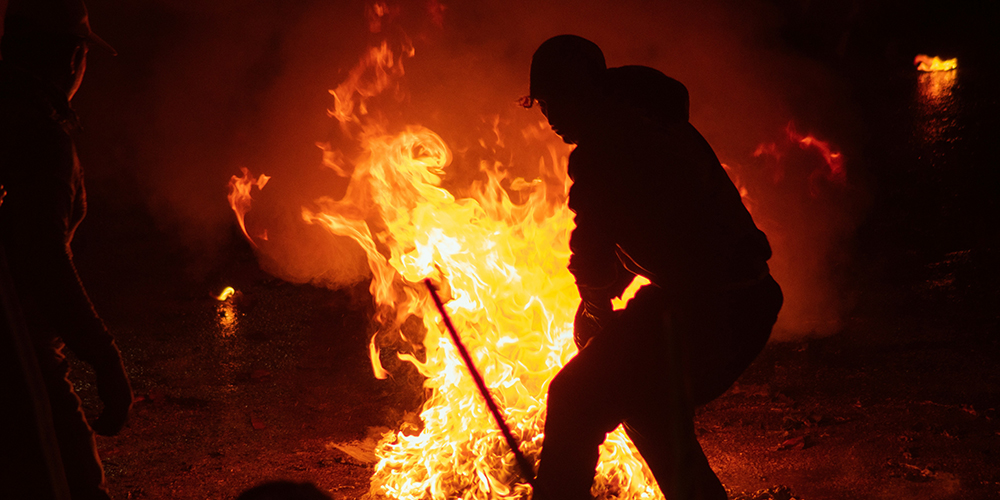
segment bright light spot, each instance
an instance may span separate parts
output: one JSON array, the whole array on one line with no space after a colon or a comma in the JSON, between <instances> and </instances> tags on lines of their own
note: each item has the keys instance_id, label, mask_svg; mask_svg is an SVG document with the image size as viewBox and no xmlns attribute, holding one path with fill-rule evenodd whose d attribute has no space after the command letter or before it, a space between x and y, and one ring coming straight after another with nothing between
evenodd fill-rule
<instances>
[{"instance_id":1,"label":"bright light spot","mask_svg":"<svg viewBox=\"0 0 1000 500\"><path fill-rule=\"evenodd\" d=\"M641 275L637 275L622 294L621 298L612 299L612 305L614 310L621 310L625 308L629 300L634 297L638 290L642 287L651 283L648 279Z\"/></svg>"},{"instance_id":2,"label":"bright light spot","mask_svg":"<svg viewBox=\"0 0 1000 500\"><path fill-rule=\"evenodd\" d=\"M214 298L220 301L225 301L235 294L236 290L232 287L226 287L219 295Z\"/></svg>"}]
</instances>

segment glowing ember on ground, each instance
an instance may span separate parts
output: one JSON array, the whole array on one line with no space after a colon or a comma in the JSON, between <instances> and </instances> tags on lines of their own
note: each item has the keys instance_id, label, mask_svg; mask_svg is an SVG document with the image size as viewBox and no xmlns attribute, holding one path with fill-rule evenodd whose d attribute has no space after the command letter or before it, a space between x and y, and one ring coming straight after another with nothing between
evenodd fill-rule
<instances>
[{"instance_id":1,"label":"glowing ember on ground","mask_svg":"<svg viewBox=\"0 0 1000 500\"><path fill-rule=\"evenodd\" d=\"M220 328L220 335L225 338L235 335L238 324L237 300L240 296L240 292L236 291L233 287L226 287L220 294L214 297L218 302L216 306L217 322Z\"/></svg>"},{"instance_id":2,"label":"glowing ember on ground","mask_svg":"<svg viewBox=\"0 0 1000 500\"><path fill-rule=\"evenodd\" d=\"M220 301L225 301L231 297L237 291L232 287L227 287L215 298Z\"/></svg>"},{"instance_id":3,"label":"glowing ember on ground","mask_svg":"<svg viewBox=\"0 0 1000 500\"><path fill-rule=\"evenodd\" d=\"M943 60L936 56L932 58L923 54L918 54L914 60L914 64L917 65L917 70L924 72L932 72L949 71L957 69L957 58Z\"/></svg>"}]
</instances>

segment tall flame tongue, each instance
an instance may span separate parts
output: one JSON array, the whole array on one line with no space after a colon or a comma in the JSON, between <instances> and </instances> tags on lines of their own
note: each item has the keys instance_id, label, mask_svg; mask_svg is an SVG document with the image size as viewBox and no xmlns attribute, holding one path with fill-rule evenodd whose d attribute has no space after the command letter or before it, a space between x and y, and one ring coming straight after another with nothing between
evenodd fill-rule
<instances>
[{"instance_id":1,"label":"tall flame tongue","mask_svg":"<svg viewBox=\"0 0 1000 500\"><path fill-rule=\"evenodd\" d=\"M566 149L553 134L542 135L538 124L516 133L548 144L549 154L537 159L542 171L557 178L557 183L514 181L509 184L525 202L515 205L502 185L501 166L481 167L487 179L470 198L459 199L439 185L453 154L440 136L425 127L411 125L394 134L375 118L369 98L395 85L402 72L402 58L414 55L407 46L398 58L385 44L370 50L333 94L336 100L330 114L359 146L352 158L323 143L325 165L341 173L354 168L343 199L322 198L302 210L302 219L357 242L365 252L372 275L370 290L377 304L376 329L370 344L373 371L380 379L390 375L380 360L380 346L394 344L400 359L412 363L426 379L429 396L420 415L424 427L416 435L400 432L388 433L375 450L379 460L371 484L372 495L401 499L528 498L531 486L519 475L515 460L445 332L441 319L421 282L428 277L441 284L445 306L525 455L534 463L540 451L548 382L576 352L572 338L573 317L580 298L567 268L573 215L566 206ZM644 464L620 428L604 444L593 493L600 498L662 498ZM545 196L552 185L562 192Z\"/></svg>"},{"instance_id":2,"label":"tall flame tongue","mask_svg":"<svg viewBox=\"0 0 1000 500\"><path fill-rule=\"evenodd\" d=\"M249 236L245 224L245 215L250 210L251 204L251 190L255 186L259 189L263 189L270 178L262 173L257 179L251 177L248 168L241 168L243 175L240 177L233 175L229 182L230 191L228 197L230 205L236 216L240 227L243 233L250 243L255 247L257 246L253 239Z\"/></svg>"}]
</instances>

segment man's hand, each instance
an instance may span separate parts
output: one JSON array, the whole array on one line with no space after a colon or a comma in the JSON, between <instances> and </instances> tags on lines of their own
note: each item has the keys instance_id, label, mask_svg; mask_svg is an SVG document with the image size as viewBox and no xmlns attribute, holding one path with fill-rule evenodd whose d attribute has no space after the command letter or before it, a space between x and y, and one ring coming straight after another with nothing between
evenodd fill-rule
<instances>
[{"instance_id":1,"label":"man's hand","mask_svg":"<svg viewBox=\"0 0 1000 500\"><path fill-rule=\"evenodd\" d=\"M97 377L97 384L98 394L104 405L104 409L100 416L92 425L93 430L98 434L104 436L113 436L118 434L125 425L133 400L133 396L129 381L119 356L117 359L107 361L94 366Z\"/></svg>"},{"instance_id":2,"label":"man's hand","mask_svg":"<svg viewBox=\"0 0 1000 500\"><path fill-rule=\"evenodd\" d=\"M605 305L603 300L599 303L589 302L583 299L579 306L575 317L574 326L574 340L579 350L583 349L590 341L604 330L618 316L617 312L613 310L609 299Z\"/></svg>"}]
</instances>

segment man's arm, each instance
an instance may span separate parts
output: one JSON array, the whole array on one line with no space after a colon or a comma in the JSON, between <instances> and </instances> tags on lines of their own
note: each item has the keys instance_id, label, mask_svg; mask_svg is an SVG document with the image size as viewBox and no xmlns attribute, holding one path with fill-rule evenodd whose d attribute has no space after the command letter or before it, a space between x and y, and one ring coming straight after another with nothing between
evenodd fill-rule
<instances>
[{"instance_id":1,"label":"man's arm","mask_svg":"<svg viewBox=\"0 0 1000 500\"><path fill-rule=\"evenodd\" d=\"M615 219L621 216L613 210L614 204L609 202L609 191L613 192L610 186L578 175L570 191L569 207L576 213L575 221L576 225L570 240L571 255L569 269L575 278L581 299L574 326L574 334L578 347L583 347L592 338L603 330L614 316L611 300L621 294L635 276L623 266L618 257L615 225Z\"/></svg>"}]
</instances>

